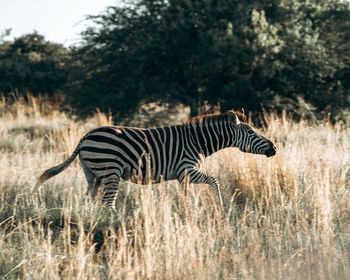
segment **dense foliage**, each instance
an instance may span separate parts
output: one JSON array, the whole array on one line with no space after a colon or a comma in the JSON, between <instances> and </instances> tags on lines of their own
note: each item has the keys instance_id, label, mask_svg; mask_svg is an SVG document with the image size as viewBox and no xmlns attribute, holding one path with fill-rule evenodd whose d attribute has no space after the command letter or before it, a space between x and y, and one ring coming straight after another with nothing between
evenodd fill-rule
<instances>
[{"instance_id":1,"label":"dense foliage","mask_svg":"<svg viewBox=\"0 0 350 280\"><path fill-rule=\"evenodd\" d=\"M62 45L45 41L44 37L35 32L34 33L25 35L16 39L12 42L3 42L0 46L0 92L7 94L12 92L16 92L22 95L30 92L35 95L42 94L52 94L63 88L67 82L67 76L68 72L66 64L68 52Z\"/></svg>"},{"instance_id":2,"label":"dense foliage","mask_svg":"<svg viewBox=\"0 0 350 280\"><path fill-rule=\"evenodd\" d=\"M132 0L118 7L109 7L103 14L88 17L95 23L82 34L82 44L69 50L71 61L61 70L56 63L61 56L57 50L39 65L20 50L16 41L3 51L0 60L0 79L7 81L7 89L18 87L40 92L58 90L64 82L67 102L81 114L90 114L98 107L105 112L111 110L115 116L124 116L146 102L156 101L190 105L192 114L196 114L199 107L205 103L213 106L220 104L221 109L236 108L257 111L262 107L292 110L302 114L306 111L331 112L334 117L350 106L349 89L349 54L350 14L349 5L347 1L291 0L248 1L230 0L203 1L199 0ZM31 69L32 65L44 68L44 76ZM17 67L8 69L6 61L14 62ZM37 73L46 83L34 78ZM41 38L35 42L48 45ZM65 83L65 74L69 72L69 80ZM17 73L26 73L25 78ZM21 69L30 67L30 71Z\"/></svg>"},{"instance_id":3,"label":"dense foliage","mask_svg":"<svg viewBox=\"0 0 350 280\"><path fill-rule=\"evenodd\" d=\"M258 110L261 106L283 108L300 111L305 103L309 103L309 109L316 108L320 111L324 110L334 112L349 105L349 10L348 5L335 1L240 1L236 0L206 1L192 0L156 1L142 0L118 8L112 6L103 14L92 18L98 27L89 29L84 33L85 45L77 53L80 60L84 61L84 69L77 92L74 87L75 98L74 103L88 112L97 102L103 110L111 109L115 112L126 112L133 109L143 102L161 100L190 105L193 115L204 100L213 106L220 101L222 107Z\"/></svg>"}]
</instances>

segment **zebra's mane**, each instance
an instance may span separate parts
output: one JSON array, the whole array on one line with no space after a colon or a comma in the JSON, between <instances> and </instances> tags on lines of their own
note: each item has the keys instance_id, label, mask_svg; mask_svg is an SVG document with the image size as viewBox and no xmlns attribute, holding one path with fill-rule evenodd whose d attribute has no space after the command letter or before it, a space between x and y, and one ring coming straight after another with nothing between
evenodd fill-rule
<instances>
[{"instance_id":1,"label":"zebra's mane","mask_svg":"<svg viewBox=\"0 0 350 280\"><path fill-rule=\"evenodd\" d=\"M218 113L214 114L209 114L199 115L191 118L189 122L189 123L194 124L199 124L211 122L219 120L223 120L228 118L227 117L228 113Z\"/></svg>"},{"instance_id":2,"label":"zebra's mane","mask_svg":"<svg viewBox=\"0 0 350 280\"><path fill-rule=\"evenodd\" d=\"M197 124L202 124L207 123L224 120L227 120L229 112L225 112L227 113L206 114L197 116L191 118L187 123L196 125ZM234 113L235 113L240 120L240 121L244 122L246 121L246 117L243 113L235 111Z\"/></svg>"}]
</instances>

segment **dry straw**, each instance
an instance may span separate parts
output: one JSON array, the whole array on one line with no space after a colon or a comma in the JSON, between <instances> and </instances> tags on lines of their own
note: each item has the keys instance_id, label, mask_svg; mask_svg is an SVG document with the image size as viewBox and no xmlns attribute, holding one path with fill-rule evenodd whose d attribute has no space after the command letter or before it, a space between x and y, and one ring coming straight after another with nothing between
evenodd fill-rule
<instances>
[{"instance_id":1,"label":"dry straw","mask_svg":"<svg viewBox=\"0 0 350 280\"><path fill-rule=\"evenodd\" d=\"M207 160L206 168L221 181L224 208L221 212L208 185L188 185L185 189L175 181L152 186L140 186L124 182L117 200L118 215L113 216L100 205L85 196L86 184L82 171L77 163L36 190L31 192L36 177L42 170L63 160L72 150L82 135L93 127L110 123L110 119L99 112L93 117L84 121L73 121L68 115L54 110L42 114L38 100L32 98L30 104L20 100L10 107L4 101L0 105L0 164L0 278L9 279L233 279L350 279L350 158L350 129L339 124L333 125L327 122L311 126L304 121L294 122L285 115L265 114L266 126L263 133L272 139L278 148L278 153L274 158L270 158L242 153L236 149L230 149L217 153Z\"/></svg>"}]
</instances>

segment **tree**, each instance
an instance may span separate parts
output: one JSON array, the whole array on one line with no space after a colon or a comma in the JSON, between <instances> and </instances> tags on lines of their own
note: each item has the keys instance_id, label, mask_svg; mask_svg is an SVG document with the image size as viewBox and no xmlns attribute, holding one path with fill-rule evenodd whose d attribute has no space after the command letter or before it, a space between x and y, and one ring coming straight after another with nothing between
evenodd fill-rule
<instances>
[{"instance_id":1,"label":"tree","mask_svg":"<svg viewBox=\"0 0 350 280\"><path fill-rule=\"evenodd\" d=\"M100 28L89 28L84 34L85 45L76 52L77 60L84 61L85 68L78 87L72 91L70 102L83 109L85 113L91 111L97 103L100 109L105 111L109 109L122 115L133 110L143 102L159 100L190 105L193 115L204 99L213 104L220 100L226 101L226 106L231 107L242 101L235 97L242 94L244 88L247 96L250 94L249 85L249 51L243 47L246 38L241 27L249 23L250 19L249 13L250 5L248 0L244 6L240 1L184 1L137 1L119 8L111 7L102 15L90 17ZM243 57L248 60L239 59Z\"/></svg>"},{"instance_id":2,"label":"tree","mask_svg":"<svg viewBox=\"0 0 350 280\"><path fill-rule=\"evenodd\" d=\"M263 92L267 91L274 95L273 103L277 106L284 107L289 103L289 107L297 105L295 102L296 98L300 98L313 105L319 111L331 112L335 114L341 108L347 108L349 104L348 94L349 86L348 82L349 64L349 20L350 16L348 4L336 1L299 1L285 0L259 11L254 11L252 16L253 28L257 35L251 46L256 51L253 69L253 79L260 84L256 88ZM296 106L295 110L299 110L299 115L301 109ZM282 104L277 101L284 100ZM269 17L269 23L265 19Z\"/></svg>"},{"instance_id":3,"label":"tree","mask_svg":"<svg viewBox=\"0 0 350 280\"><path fill-rule=\"evenodd\" d=\"M312 103L320 110L325 110L334 95L333 89L337 89L336 95L346 100L348 64L347 52L341 49L348 37L348 26L336 18L338 14L347 19L349 15L349 5L338 1L323 1L279 0L261 1L215 0L208 1L190 0L127 1L122 7L110 7L102 14L90 18L98 26L86 30L83 34L84 43L82 47L75 50L74 57L80 64L69 94L69 102L80 109L85 114L93 111L97 105L103 111L112 110L114 114L122 116L134 111L141 103L152 101L163 101L190 105L192 114L196 114L198 107L206 101L213 106L220 101L222 109L243 107L248 110L258 110L262 104L266 107L280 107L278 95L291 103L297 97Z\"/></svg>"},{"instance_id":4,"label":"tree","mask_svg":"<svg viewBox=\"0 0 350 280\"><path fill-rule=\"evenodd\" d=\"M28 91L35 95L41 94L52 94L65 86L67 79L67 74L66 63L68 52L62 45L45 41L44 37L36 32L19 37L12 42L5 41L0 46L0 92L6 93L15 92L25 95Z\"/></svg>"}]
</instances>

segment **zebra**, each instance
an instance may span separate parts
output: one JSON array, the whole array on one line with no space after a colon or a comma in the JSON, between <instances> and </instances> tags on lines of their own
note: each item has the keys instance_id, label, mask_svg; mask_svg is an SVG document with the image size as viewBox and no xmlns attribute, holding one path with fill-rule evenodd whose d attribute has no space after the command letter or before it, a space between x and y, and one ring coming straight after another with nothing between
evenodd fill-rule
<instances>
[{"instance_id":1,"label":"zebra","mask_svg":"<svg viewBox=\"0 0 350 280\"><path fill-rule=\"evenodd\" d=\"M66 169L78 155L84 173L88 183L88 192L94 199L98 190L102 185L102 203L116 212L115 203L120 179L139 184L152 184L175 179L182 183L206 183L213 187L222 206L222 201L219 182L216 178L205 173L202 169L204 159L219 150L230 147L236 147L243 152L266 155L270 157L276 154L276 147L272 142L247 124L239 120L238 114L231 110L225 113L198 116L181 125L156 128L137 128L121 126L104 126L92 130L82 137L74 151L64 162L45 171L38 178L37 186Z\"/></svg>"}]
</instances>

